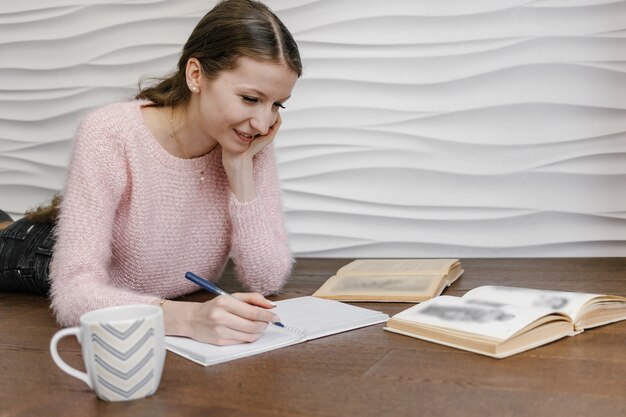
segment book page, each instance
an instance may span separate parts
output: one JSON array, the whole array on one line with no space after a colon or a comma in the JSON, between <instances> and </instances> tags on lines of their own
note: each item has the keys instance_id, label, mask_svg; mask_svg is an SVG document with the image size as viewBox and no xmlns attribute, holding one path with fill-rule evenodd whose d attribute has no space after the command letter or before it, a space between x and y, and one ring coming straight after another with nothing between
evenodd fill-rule
<instances>
[{"instance_id":1,"label":"book page","mask_svg":"<svg viewBox=\"0 0 626 417\"><path fill-rule=\"evenodd\" d=\"M597 294L555 291L525 288L501 286L482 286L471 290L462 297L469 300L482 300L498 302L527 307L538 307L565 314L575 321L578 313L585 303L598 296Z\"/></svg>"},{"instance_id":2,"label":"book page","mask_svg":"<svg viewBox=\"0 0 626 417\"><path fill-rule=\"evenodd\" d=\"M449 286L453 284L464 272L464 270L463 270L460 262L457 262L452 265L448 273L446 278L447 278L446 286Z\"/></svg>"},{"instance_id":3,"label":"book page","mask_svg":"<svg viewBox=\"0 0 626 417\"><path fill-rule=\"evenodd\" d=\"M313 295L317 297L352 300L391 300L402 301L411 299L416 301L420 301L436 295L437 289L442 285L441 275L357 275L339 276L335 275L327 280Z\"/></svg>"},{"instance_id":4,"label":"book page","mask_svg":"<svg viewBox=\"0 0 626 417\"><path fill-rule=\"evenodd\" d=\"M336 275L368 275L383 274L387 275L404 274L417 274L446 275L453 264L459 262L457 259L360 259L352 262L339 269Z\"/></svg>"},{"instance_id":5,"label":"book page","mask_svg":"<svg viewBox=\"0 0 626 417\"><path fill-rule=\"evenodd\" d=\"M442 328L455 332L472 334L490 338L500 341L507 339L537 320L552 313L550 309L540 308L529 309L522 307L496 303L487 303L477 300L470 300L459 297L447 296L441 296L424 302L393 316L394 319Z\"/></svg>"},{"instance_id":6,"label":"book page","mask_svg":"<svg viewBox=\"0 0 626 417\"><path fill-rule=\"evenodd\" d=\"M337 301L307 296L278 301L277 306L273 311L280 317L282 323L288 328L300 329L304 331L307 339L311 339L386 321L389 315L376 311L354 306Z\"/></svg>"}]
</instances>

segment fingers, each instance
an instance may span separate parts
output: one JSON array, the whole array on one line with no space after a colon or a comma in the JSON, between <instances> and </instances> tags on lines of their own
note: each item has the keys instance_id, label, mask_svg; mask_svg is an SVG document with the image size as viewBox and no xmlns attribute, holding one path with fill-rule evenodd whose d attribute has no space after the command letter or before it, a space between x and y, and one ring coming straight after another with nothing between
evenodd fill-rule
<instances>
[{"instance_id":1,"label":"fingers","mask_svg":"<svg viewBox=\"0 0 626 417\"><path fill-rule=\"evenodd\" d=\"M253 155L259 152L267 146L272 143L282 123L282 119L279 113L275 122L268 130L267 134L260 136L256 137L251 143L248 149Z\"/></svg>"},{"instance_id":2,"label":"fingers","mask_svg":"<svg viewBox=\"0 0 626 417\"><path fill-rule=\"evenodd\" d=\"M258 293L234 293L233 296L249 304L261 307L266 309L270 309L276 307L274 303L267 299L262 295Z\"/></svg>"},{"instance_id":3,"label":"fingers","mask_svg":"<svg viewBox=\"0 0 626 417\"><path fill-rule=\"evenodd\" d=\"M275 135L271 130L267 135L258 137L253 140L248 147L248 151L251 155L251 156L255 155L273 142Z\"/></svg>"},{"instance_id":4,"label":"fingers","mask_svg":"<svg viewBox=\"0 0 626 417\"><path fill-rule=\"evenodd\" d=\"M273 141L273 140L279 129L282 124L282 120L280 114L279 115L278 113L276 122L270 127L268 134L263 137L260 139L269 138L269 142Z\"/></svg>"},{"instance_id":5,"label":"fingers","mask_svg":"<svg viewBox=\"0 0 626 417\"><path fill-rule=\"evenodd\" d=\"M220 296L202 304L199 312L195 316L192 339L219 345L230 345L240 343L252 342L258 339L266 329L269 322L279 322L278 316L267 309L273 307L272 303L259 294L241 293L234 296Z\"/></svg>"},{"instance_id":6,"label":"fingers","mask_svg":"<svg viewBox=\"0 0 626 417\"><path fill-rule=\"evenodd\" d=\"M282 123L282 119L280 113L278 113L277 116L277 118L274 124L270 127L268 135L272 135L272 137L274 136L279 129Z\"/></svg>"},{"instance_id":7,"label":"fingers","mask_svg":"<svg viewBox=\"0 0 626 417\"><path fill-rule=\"evenodd\" d=\"M224 346L240 344L245 343L251 343L255 341L260 338L263 333L254 334L242 332L226 327L222 328L224 329L219 329L216 333L206 340L200 340L208 343L220 346Z\"/></svg>"},{"instance_id":8,"label":"fingers","mask_svg":"<svg viewBox=\"0 0 626 417\"><path fill-rule=\"evenodd\" d=\"M249 342L257 339L266 329L268 325L268 322L262 321L252 321L229 312L225 310L216 310L210 317L214 324L216 332L220 337L228 339L235 339L241 342Z\"/></svg>"},{"instance_id":9,"label":"fingers","mask_svg":"<svg viewBox=\"0 0 626 417\"><path fill-rule=\"evenodd\" d=\"M259 321L267 323L279 321L279 317L274 313L267 309L275 307L260 294L250 293L238 293L232 297L224 296L215 298L216 305L223 308L232 314L251 321Z\"/></svg>"},{"instance_id":10,"label":"fingers","mask_svg":"<svg viewBox=\"0 0 626 417\"><path fill-rule=\"evenodd\" d=\"M254 333L249 333L232 328L225 324L220 324L218 325L211 326L211 331L198 331L192 338L199 341L221 346L227 345L231 345L254 342L263 335L263 331L259 331ZM266 323L262 323L262 328L264 329L269 325Z\"/></svg>"}]
</instances>

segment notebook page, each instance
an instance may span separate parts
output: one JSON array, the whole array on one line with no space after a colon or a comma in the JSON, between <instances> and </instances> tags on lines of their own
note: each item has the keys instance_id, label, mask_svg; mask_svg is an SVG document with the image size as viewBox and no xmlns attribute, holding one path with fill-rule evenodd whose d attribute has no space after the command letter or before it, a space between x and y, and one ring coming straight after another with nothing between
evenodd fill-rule
<instances>
[{"instance_id":1,"label":"notebook page","mask_svg":"<svg viewBox=\"0 0 626 417\"><path fill-rule=\"evenodd\" d=\"M168 336L166 338L166 345L169 350L195 362L207 366L253 355L275 349L295 344L303 341L303 337L301 334L288 332L270 324L262 336L254 342L228 346L220 346L199 342L189 338Z\"/></svg>"},{"instance_id":2,"label":"notebook page","mask_svg":"<svg viewBox=\"0 0 626 417\"><path fill-rule=\"evenodd\" d=\"M280 318L286 328L282 329L276 326L270 325L262 336L254 342L229 346L218 346L200 342L187 338L170 336L166 337L166 345L169 350L195 362L207 366L253 355L299 343L309 339L316 338L373 324L384 322L388 319L388 315L375 311L331 300L326 300L308 296L278 301L276 303L277 307L273 310Z\"/></svg>"},{"instance_id":3,"label":"notebook page","mask_svg":"<svg viewBox=\"0 0 626 417\"><path fill-rule=\"evenodd\" d=\"M287 327L302 329L306 334L307 340L370 325L384 322L388 319L388 315L380 312L336 301L307 296L292 299L277 301L277 307L273 310Z\"/></svg>"},{"instance_id":4,"label":"notebook page","mask_svg":"<svg viewBox=\"0 0 626 417\"><path fill-rule=\"evenodd\" d=\"M467 300L463 298L450 296L441 296L424 302L395 315L394 318L447 329L484 336L499 340L506 340L520 330L540 318L552 312L550 310L541 308L531 309L517 306L501 304L485 304L476 300Z\"/></svg>"},{"instance_id":5,"label":"notebook page","mask_svg":"<svg viewBox=\"0 0 626 417\"><path fill-rule=\"evenodd\" d=\"M482 286L471 290L462 297L468 299L493 301L520 306L529 307L538 307L545 308L568 315L573 320L575 320L577 313L584 304L599 295L595 294L555 291L501 286Z\"/></svg>"}]
</instances>

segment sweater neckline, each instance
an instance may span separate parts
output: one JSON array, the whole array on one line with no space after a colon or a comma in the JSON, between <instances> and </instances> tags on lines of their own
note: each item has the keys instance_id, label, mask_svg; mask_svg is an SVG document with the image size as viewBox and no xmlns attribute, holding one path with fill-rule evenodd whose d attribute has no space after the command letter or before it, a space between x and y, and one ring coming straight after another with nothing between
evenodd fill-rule
<instances>
[{"instance_id":1,"label":"sweater neckline","mask_svg":"<svg viewBox=\"0 0 626 417\"><path fill-rule=\"evenodd\" d=\"M144 141L147 146L148 151L162 164L172 169L183 172L204 170L212 161L218 152L219 144L206 154L198 157L188 159L179 157L171 154L165 149L161 145L149 128L143 114L141 108L152 103L147 100L137 100L133 108L136 117L139 122L138 125L141 131L141 137L146 139Z\"/></svg>"}]
</instances>

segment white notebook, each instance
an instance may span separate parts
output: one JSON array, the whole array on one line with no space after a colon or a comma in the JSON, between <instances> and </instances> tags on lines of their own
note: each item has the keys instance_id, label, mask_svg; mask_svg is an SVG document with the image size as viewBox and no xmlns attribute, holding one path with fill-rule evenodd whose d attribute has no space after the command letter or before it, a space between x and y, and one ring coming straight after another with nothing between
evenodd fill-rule
<instances>
[{"instance_id":1,"label":"white notebook","mask_svg":"<svg viewBox=\"0 0 626 417\"><path fill-rule=\"evenodd\" d=\"M256 342L229 346L218 346L199 342L188 338L168 336L166 340L167 349L186 358L205 366L212 365L249 356L330 335L387 321L389 316L381 312L354 306L337 301L307 296L283 300L276 302L277 306L273 311L277 314L286 327L282 328L270 325L262 336Z\"/></svg>"}]
</instances>

